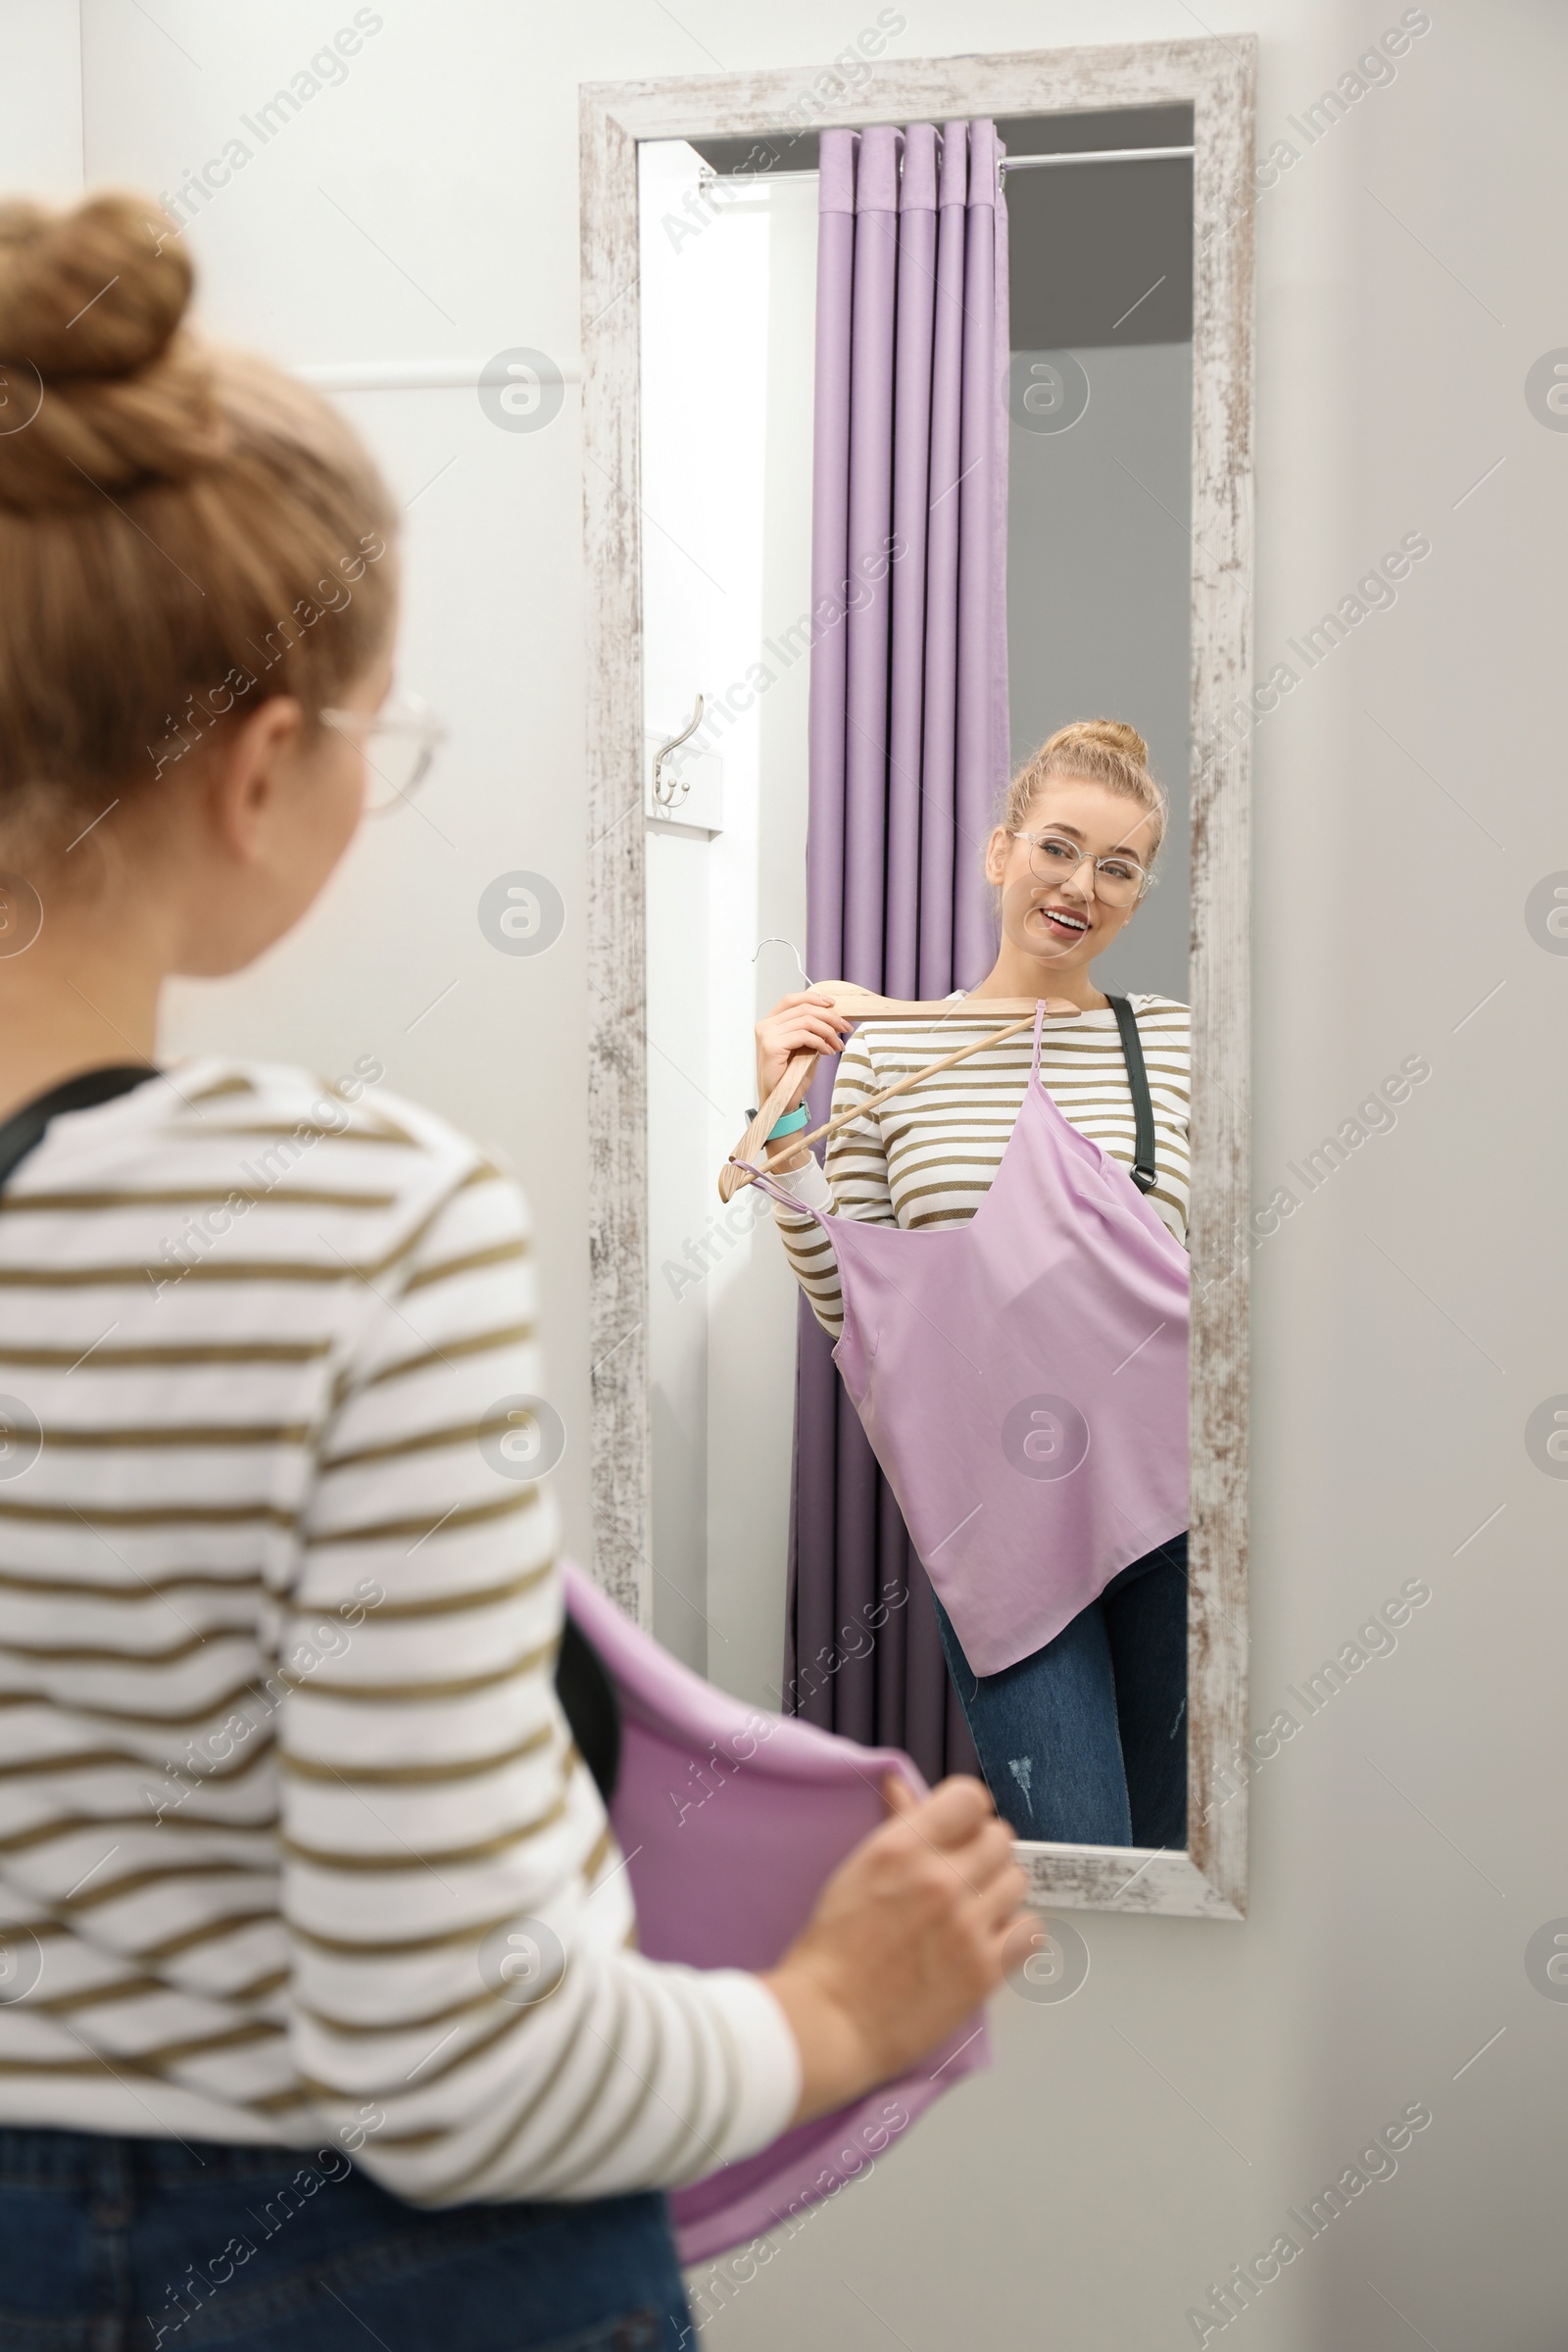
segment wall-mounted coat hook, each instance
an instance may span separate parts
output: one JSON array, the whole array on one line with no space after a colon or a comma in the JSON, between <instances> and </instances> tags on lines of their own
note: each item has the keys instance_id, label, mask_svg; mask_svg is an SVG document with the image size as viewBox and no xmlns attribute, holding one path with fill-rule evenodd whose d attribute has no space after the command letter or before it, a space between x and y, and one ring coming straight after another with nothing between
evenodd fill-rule
<instances>
[{"instance_id":1,"label":"wall-mounted coat hook","mask_svg":"<svg viewBox=\"0 0 1568 2352\"><path fill-rule=\"evenodd\" d=\"M705 699L699 691L692 716L685 728L664 742L656 753L653 770L653 794L656 805L662 809L674 809L683 804L690 790L690 781L665 776L665 762L671 754L690 739L700 725L705 708Z\"/></svg>"}]
</instances>

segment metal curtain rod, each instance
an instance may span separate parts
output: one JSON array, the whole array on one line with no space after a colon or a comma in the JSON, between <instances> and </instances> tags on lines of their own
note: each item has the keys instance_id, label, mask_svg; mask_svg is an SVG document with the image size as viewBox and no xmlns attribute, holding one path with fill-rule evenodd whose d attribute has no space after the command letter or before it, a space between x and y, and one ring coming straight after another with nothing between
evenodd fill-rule
<instances>
[{"instance_id":1,"label":"metal curtain rod","mask_svg":"<svg viewBox=\"0 0 1568 2352\"><path fill-rule=\"evenodd\" d=\"M1193 144L1158 147L1097 151L1066 152L1042 155L1004 156L999 167L1004 172L1088 163L1184 159L1193 159L1196 150Z\"/></svg>"},{"instance_id":2,"label":"metal curtain rod","mask_svg":"<svg viewBox=\"0 0 1568 2352\"><path fill-rule=\"evenodd\" d=\"M1113 150L1075 151L1039 155L1004 156L1001 160L1001 172L1101 163L1118 163L1148 160L1193 159L1196 150L1192 144ZM775 172L763 172L749 174L752 182L795 180L819 177L819 169L814 167ZM707 186L741 174L718 173L706 162L699 175L700 184Z\"/></svg>"}]
</instances>

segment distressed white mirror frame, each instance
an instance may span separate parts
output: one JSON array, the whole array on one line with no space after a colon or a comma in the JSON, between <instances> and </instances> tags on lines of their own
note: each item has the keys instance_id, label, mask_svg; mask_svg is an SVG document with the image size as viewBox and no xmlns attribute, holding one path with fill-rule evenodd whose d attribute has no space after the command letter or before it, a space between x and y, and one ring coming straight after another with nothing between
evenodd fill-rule
<instances>
[{"instance_id":1,"label":"distressed white mirror frame","mask_svg":"<svg viewBox=\"0 0 1568 2352\"><path fill-rule=\"evenodd\" d=\"M1019 1844L1035 1905L1238 1918L1246 1911L1246 1775L1225 1774L1247 1739L1248 1267L1240 1237L1249 1218L1249 822L1251 636L1252 192L1254 40L1241 37L878 63L846 104L819 104L800 71L584 86L581 95L581 231L587 665L589 1115L592 1394L591 1483L597 1582L639 1623L651 1622L647 1111L639 441L638 141L750 136L842 125L1191 104L1195 108L1192 552L1192 1248L1189 1838L1186 1851Z\"/></svg>"}]
</instances>

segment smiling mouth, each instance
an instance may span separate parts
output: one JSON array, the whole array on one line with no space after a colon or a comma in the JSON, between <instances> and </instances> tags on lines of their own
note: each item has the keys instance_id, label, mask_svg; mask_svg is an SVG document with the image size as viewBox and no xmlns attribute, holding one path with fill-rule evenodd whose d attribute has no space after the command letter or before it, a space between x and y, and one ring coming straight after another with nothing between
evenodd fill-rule
<instances>
[{"instance_id":1,"label":"smiling mouth","mask_svg":"<svg viewBox=\"0 0 1568 2352\"><path fill-rule=\"evenodd\" d=\"M1076 938L1084 935L1089 927L1087 920L1063 908L1042 906L1036 910L1053 930L1062 937Z\"/></svg>"}]
</instances>

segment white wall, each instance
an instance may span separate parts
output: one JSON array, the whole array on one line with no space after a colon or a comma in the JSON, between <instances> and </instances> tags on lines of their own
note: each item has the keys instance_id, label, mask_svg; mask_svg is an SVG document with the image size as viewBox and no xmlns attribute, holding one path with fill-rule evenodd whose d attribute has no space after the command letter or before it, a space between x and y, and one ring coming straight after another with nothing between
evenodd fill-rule
<instances>
[{"instance_id":1,"label":"white wall","mask_svg":"<svg viewBox=\"0 0 1568 2352\"><path fill-rule=\"evenodd\" d=\"M63 0L0 0L0 152L4 158L7 191L42 199L68 200L79 190L82 178L83 133L81 76L81 30L77 7Z\"/></svg>"},{"instance_id":2,"label":"white wall","mask_svg":"<svg viewBox=\"0 0 1568 2352\"><path fill-rule=\"evenodd\" d=\"M1255 1254L1254 1693L1259 1723L1409 1575L1435 1597L1256 1780L1252 1918L1235 1927L1083 1915L1092 1974L1067 2005L995 2004L998 2061L745 2283L704 2341L727 2347L1173 2347L1196 2339L1183 2314L1410 2101L1429 2102L1435 2122L1234 2327L1250 2352L1406 2346L1544 2352L1562 2342L1568 2007L1534 1990L1523 1962L1531 1932L1567 1912L1560 1737L1567 1492L1525 1452L1526 1416L1567 1387L1560 1066L1567 962L1536 944L1523 909L1537 879L1567 868L1559 702L1568 444L1526 408L1526 369L1568 339L1568 227L1559 185L1565 27L1534 1L1433 0L1433 27L1259 204L1258 647L1264 668L1405 531L1428 533L1433 554L1257 730L1255 1157L1259 1200L1405 1055L1426 1055L1433 1076ZM450 710L457 735L428 806L451 848L405 819L363 849L321 916L254 978L181 1009L175 1030L339 1066L361 1049L383 1053L395 1080L512 1149L539 1213L555 1390L575 1438L586 1402L579 464L574 393L539 434L497 431L468 393L367 396L356 404L408 497L455 458L412 508L408 674ZM830 59L876 14L828 0L591 8L390 1L355 68L250 163L193 235L213 323L298 361L576 348L576 83ZM90 0L82 13L87 172L164 187L351 17L345 0L277 0L267 11ZM1198 33L1181 0L905 0L898 55ZM1265 146L1400 13L1398 0L1235 0L1219 26L1262 35L1260 124ZM560 945L533 962L493 954L472 912L491 876L521 865L553 875L568 907ZM38 5L5 13L5 76L37 79L23 116L70 104L69 14ZM575 1542L584 1540L581 1443L564 1465ZM56 172L47 152L8 145L7 170Z\"/></svg>"}]
</instances>

